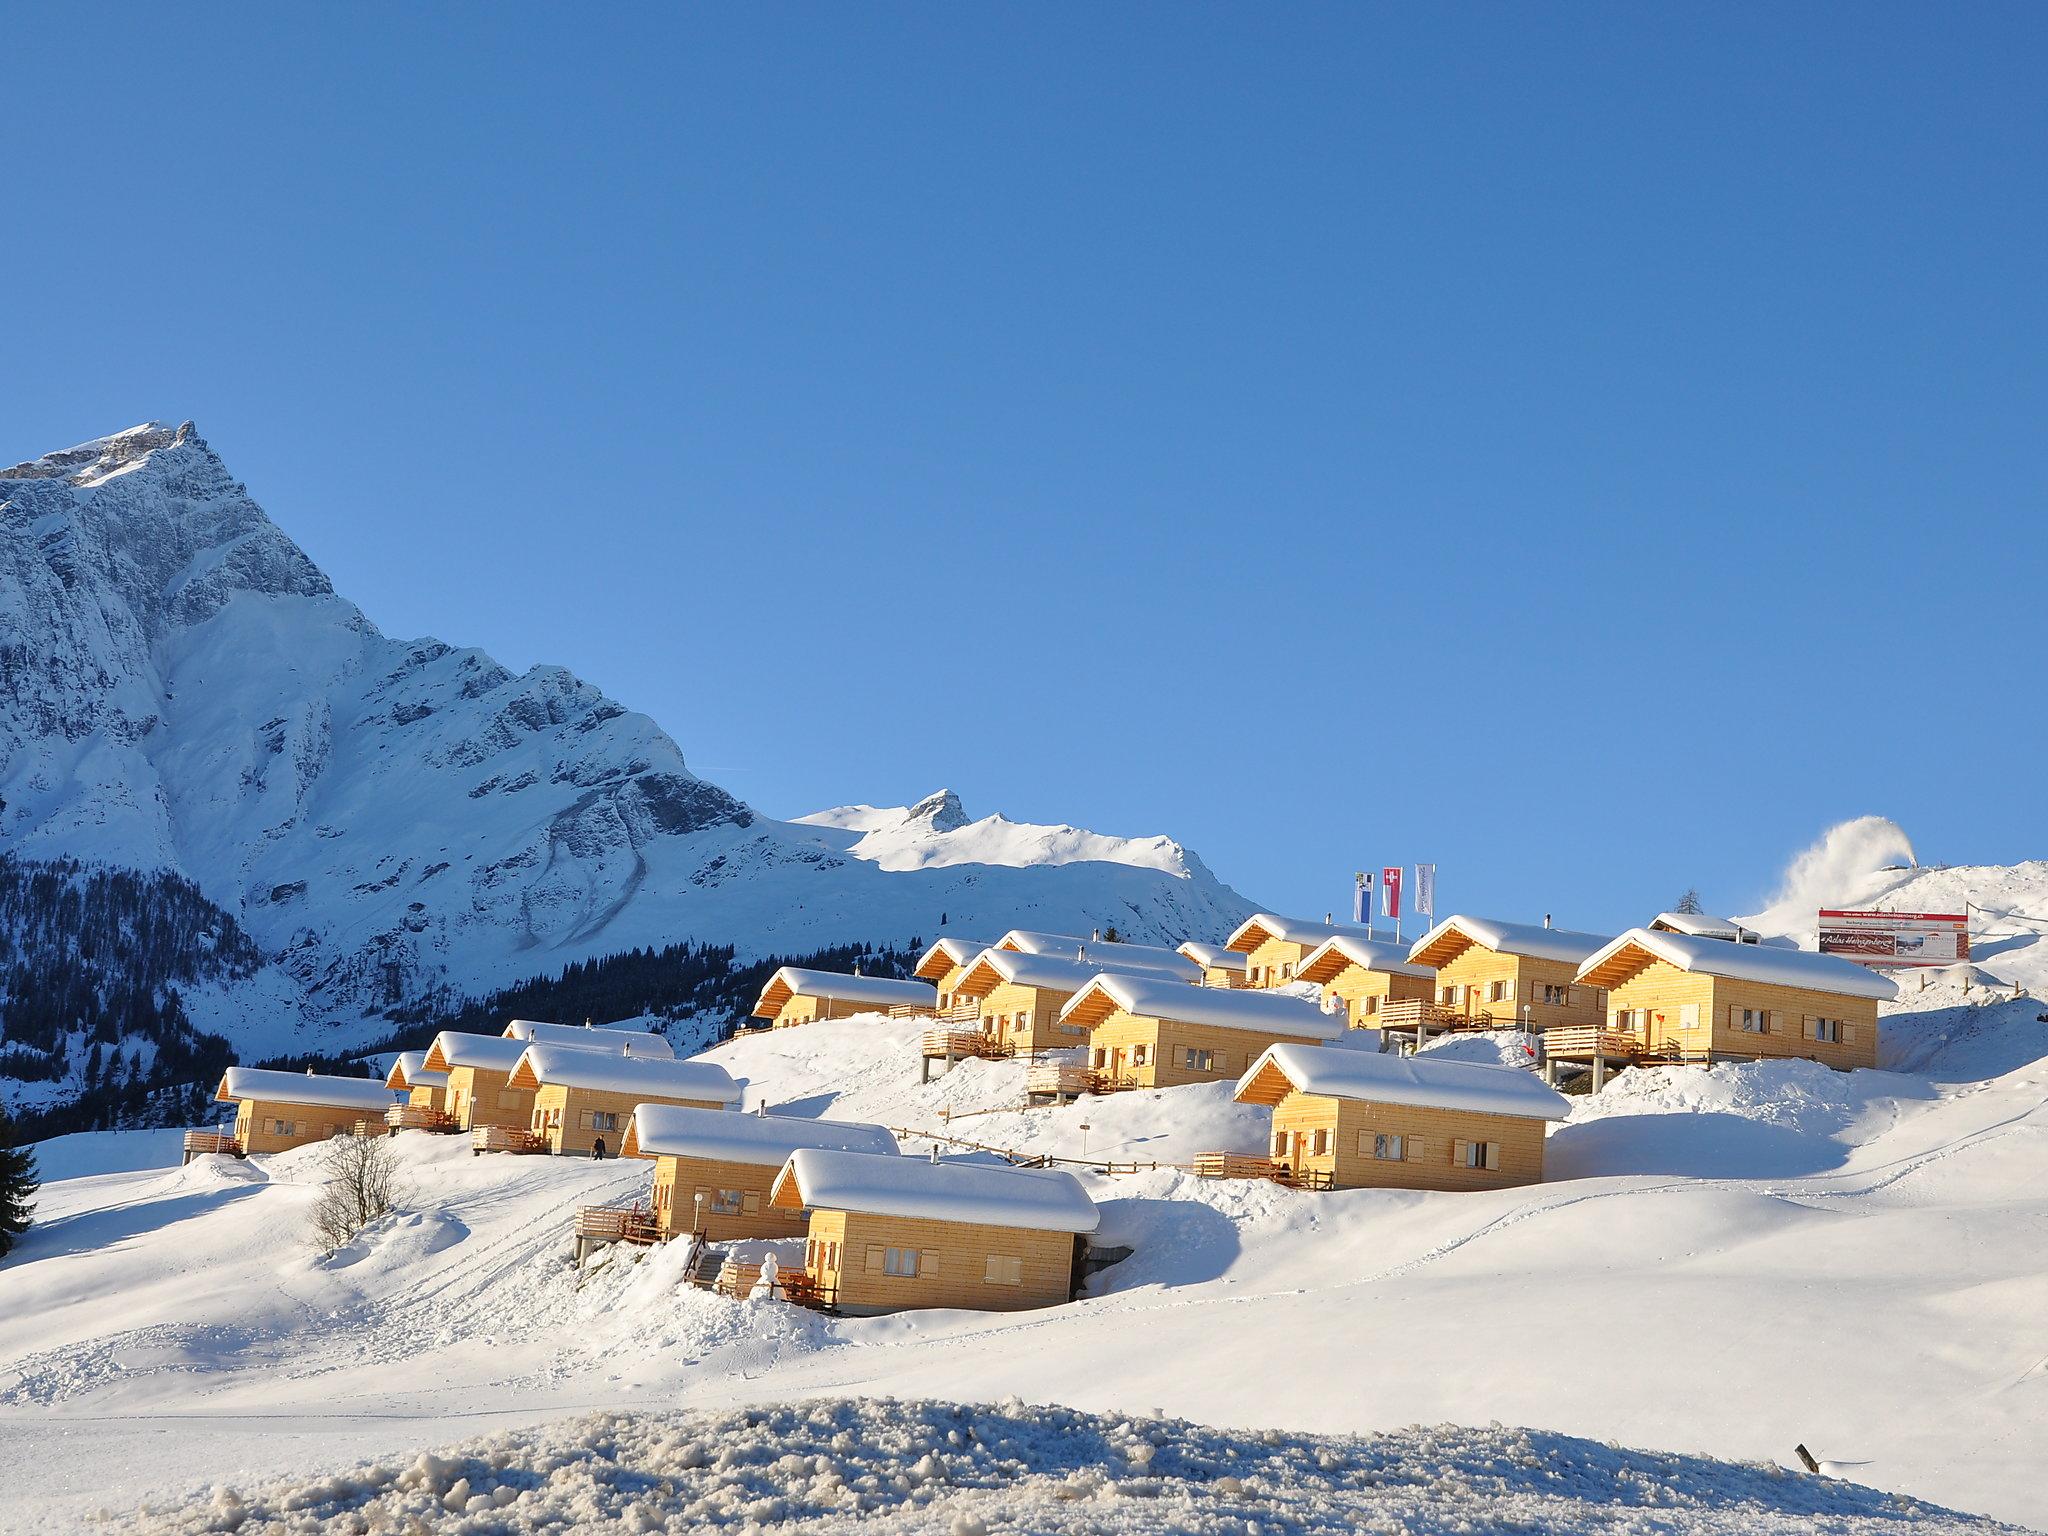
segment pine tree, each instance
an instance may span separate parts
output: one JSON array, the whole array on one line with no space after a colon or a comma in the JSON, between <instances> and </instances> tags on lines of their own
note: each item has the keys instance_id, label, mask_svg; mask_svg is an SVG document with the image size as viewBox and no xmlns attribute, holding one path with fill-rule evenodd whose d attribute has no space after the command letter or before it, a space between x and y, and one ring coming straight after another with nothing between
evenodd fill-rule
<instances>
[{"instance_id":1,"label":"pine tree","mask_svg":"<svg viewBox=\"0 0 2048 1536\"><path fill-rule=\"evenodd\" d=\"M1672 910L1679 914L1700 914L1704 910L1700 896L1696 888L1688 887Z\"/></svg>"},{"instance_id":2,"label":"pine tree","mask_svg":"<svg viewBox=\"0 0 2048 1536\"><path fill-rule=\"evenodd\" d=\"M31 1223L33 1208L29 1201L39 1186L32 1149L13 1147L11 1127L4 1106L0 1106L0 1257L4 1257L20 1234L26 1231Z\"/></svg>"}]
</instances>

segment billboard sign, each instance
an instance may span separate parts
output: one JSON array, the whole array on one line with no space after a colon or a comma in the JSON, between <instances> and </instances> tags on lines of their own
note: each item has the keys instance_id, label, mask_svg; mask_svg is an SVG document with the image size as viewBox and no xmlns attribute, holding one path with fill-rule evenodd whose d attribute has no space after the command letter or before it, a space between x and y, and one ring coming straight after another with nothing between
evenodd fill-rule
<instances>
[{"instance_id":1,"label":"billboard sign","mask_svg":"<svg viewBox=\"0 0 2048 1536\"><path fill-rule=\"evenodd\" d=\"M1821 909L1818 915L1818 949L1822 952L1880 969L1950 965L1970 959L1967 914L1949 914Z\"/></svg>"}]
</instances>

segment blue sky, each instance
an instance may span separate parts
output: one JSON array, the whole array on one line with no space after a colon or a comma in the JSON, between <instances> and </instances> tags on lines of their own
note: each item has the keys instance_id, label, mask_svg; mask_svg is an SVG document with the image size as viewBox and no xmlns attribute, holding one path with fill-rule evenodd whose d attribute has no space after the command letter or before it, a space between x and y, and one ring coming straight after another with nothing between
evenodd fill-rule
<instances>
[{"instance_id":1,"label":"blue sky","mask_svg":"<svg viewBox=\"0 0 2048 1536\"><path fill-rule=\"evenodd\" d=\"M1790 852L1840 817L1893 815L1931 861L2043 857L2042 581L2048 573L2048 288L2040 278L2048 162L2048 12L2037 6L1618 6L549 8L15 7L0 148L11 196L0 256L0 462L153 418L193 418L270 511L387 632L482 645L512 666L560 661L668 726L697 768L775 815L956 787L973 811L1179 837L1255 900L1306 912L1341 905L1353 867L1434 859L1445 907L1620 925L1698 886L1712 908L1754 910Z\"/></svg>"}]
</instances>

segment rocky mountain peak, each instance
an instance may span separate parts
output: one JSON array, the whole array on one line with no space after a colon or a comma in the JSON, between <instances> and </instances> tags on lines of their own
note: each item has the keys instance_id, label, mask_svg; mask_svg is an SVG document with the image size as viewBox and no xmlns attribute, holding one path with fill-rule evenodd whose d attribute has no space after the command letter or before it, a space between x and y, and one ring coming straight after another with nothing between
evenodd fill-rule
<instances>
[{"instance_id":1,"label":"rocky mountain peak","mask_svg":"<svg viewBox=\"0 0 2048 1536\"><path fill-rule=\"evenodd\" d=\"M969 824L969 819L958 795L950 789L942 789L927 796L908 808L905 819L907 823L926 823L933 831L944 832L956 830Z\"/></svg>"}]
</instances>

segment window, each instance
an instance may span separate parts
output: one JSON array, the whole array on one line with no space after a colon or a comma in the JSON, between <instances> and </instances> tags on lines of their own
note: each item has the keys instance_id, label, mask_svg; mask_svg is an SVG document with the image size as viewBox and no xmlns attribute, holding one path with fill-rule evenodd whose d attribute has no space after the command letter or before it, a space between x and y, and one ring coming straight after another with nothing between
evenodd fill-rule
<instances>
[{"instance_id":1,"label":"window","mask_svg":"<svg viewBox=\"0 0 2048 1536\"><path fill-rule=\"evenodd\" d=\"M1364 1014L1369 1015L1377 1014L1382 999L1374 995L1362 999L1362 1010Z\"/></svg>"},{"instance_id":2,"label":"window","mask_svg":"<svg viewBox=\"0 0 2048 1536\"><path fill-rule=\"evenodd\" d=\"M1439 1002L1448 1005L1454 1003L1457 988L1447 985L1440 988Z\"/></svg>"},{"instance_id":3,"label":"window","mask_svg":"<svg viewBox=\"0 0 2048 1536\"><path fill-rule=\"evenodd\" d=\"M1546 1005L1561 1006L1569 1006L1571 1002L1571 989L1569 985L1553 984L1544 984L1542 988L1542 1000Z\"/></svg>"},{"instance_id":4,"label":"window","mask_svg":"<svg viewBox=\"0 0 2048 1536\"><path fill-rule=\"evenodd\" d=\"M1294 966L1293 962L1284 962L1281 968L1281 974L1284 979L1291 979L1294 973Z\"/></svg>"},{"instance_id":5,"label":"window","mask_svg":"<svg viewBox=\"0 0 2048 1536\"><path fill-rule=\"evenodd\" d=\"M1132 1048L1132 1065L1141 1067L1147 1063L1148 1047L1145 1043L1137 1043Z\"/></svg>"},{"instance_id":6,"label":"window","mask_svg":"<svg viewBox=\"0 0 2048 1536\"><path fill-rule=\"evenodd\" d=\"M1758 1034L1765 1034L1768 1029L1768 1015L1767 1010L1731 1007L1731 1013L1738 1028L1743 1032Z\"/></svg>"},{"instance_id":7,"label":"window","mask_svg":"<svg viewBox=\"0 0 2048 1536\"><path fill-rule=\"evenodd\" d=\"M1811 1020L1811 1029L1810 1038L1818 1041L1830 1043L1843 1043L1845 1039L1845 1021L1838 1019L1816 1017Z\"/></svg>"},{"instance_id":8,"label":"window","mask_svg":"<svg viewBox=\"0 0 2048 1536\"><path fill-rule=\"evenodd\" d=\"M1331 1131L1326 1128L1317 1128L1313 1133L1311 1149L1313 1155L1320 1156L1328 1155L1331 1149Z\"/></svg>"},{"instance_id":9,"label":"window","mask_svg":"<svg viewBox=\"0 0 2048 1536\"><path fill-rule=\"evenodd\" d=\"M1021 1285L1022 1275L1022 1257L992 1254L987 1256L984 1277L985 1284Z\"/></svg>"},{"instance_id":10,"label":"window","mask_svg":"<svg viewBox=\"0 0 2048 1536\"><path fill-rule=\"evenodd\" d=\"M917 1251L891 1247L886 1249L883 1268L885 1274L896 1277L914 1277L916 1273Z\"/></svg>"},{"instance_id":11,"label":"window","mask_svg":"<svg viewBox=\"0 0 2048 1536\"><path fill-rule=\"evenodd\" d=\"M1092 1054L1092 1066L1097 1069L1101 1069L1105 1067L1107 1060L1106 1050L1102 1047L1095 1047Z\"/></svg>"},{"instance_id":12,"label":"window","mask_svg":"<svg viewBox=\"0 0 2048 1536\"><path fill-rule=\"evenodd\" d=\"M1288 1133L1284 1130L1276 1129L1272 1136L1272 1156L1276 1158L1283 1157L1287 1151L1288 1141Z\"/></svg>"},{"instance_id":13,"label":"window","mask_svg":"<svg viewBox=\"0 0 2048 1536\"><path fill-rule=\"evenodd\" d=\"M617 1112L592 1112L593 1129L600 1131L617 1131L619 1118Z\"/></svg>"},{"instance_id":14,"label":"window","mask_svg":"<svg viewBox=\"0 0 2048 1536\"><path fill-rule=\"evenodd\" d=\"M292 1136L298 1134L297 1122L278 1119L272 1121L272 1133L279 1136Z\"/></svg>"},{"instance_id":15,"label":"window","mask_svg":"<svg viewBox=\"0 0 2048 1536\"><path fill-rule=\"evenodd\" d=\"M1459 1140L1454 1142L1453 1157L1454 1164L1468 1169L1497 1171L1500 1167L1500 1145L1492 1142Z\"/></svg>"},{"instance_id":16,"label":"window","mask_svg":"<svg viewBox=\"0 0 2048 1536\"><path fill-rule=\"evenodd\" d=\"M1505 995L1505 983L1497 980L1488 984L1487 991L1487 1001L1492 1002L1502 1001Z\"/></svg>"},{"instance_id":17,"label":"window","mask_svg":"<svg viewBox=\"0 0 2048 1536\"><path fill-rule=\"evenodd\" d=\"M1209 1072L1216 1070L1216 1054L1212 1049L1189 1047L1184 1047L1182 1053L1184 1067L1189 1070Z\"/></svg>"},{"instance_id":18,"label":"window","mask_svg":"<svg viewBox=\"0 0 2048 1536\"><path fill-rule=\"evenodd\" d=\"M1679 1026L1681 1030L1697 1030L1700 1026L1700 1009L1698 1003L1685 1003L1680 1006L1679 1015Z\"/></svg>"},{"instance_id":19,"label":"window","mask_svg":"<svg viewBox=\"0 0 2048 1536\"><path fill-rule=\"evenodd\" d=\"M744 1198L742 1191L731 1189L720 1189L709 1192L708 1209L712 1215L731 1215L738 1214L743 1210Z\"/></svg>"},{"instance_id":20,"label":"window","mask_svg":"<svg viewBox=\"0 0 2048 1536\"><path fill-rule=\"evenodd\" d=\"M1029 1031L1032 1016L1029 1010L1018 1012L1015 1018L1015 1029L1019 1032Z\"/></svg>"},{"instance_id":21,"label":"window","mask_svg":"<svg viewBox=\"0 0 2048 1536\"><path fill-rule=\"evenodd\" d=\"M826 1265L829 1269L838 1270L840 1262L840 1242L834 1239L826 1244Z\"/></svg>"},{"instance_id":22,"label":"window","mask_svg":"<svg viewBox=\"0 0 2048 1536\"><path fill-rule=\"evenodd\" d=\"M1404 1136L1361 1132L1361 1143L1370 1135L1372 1157L1377 1160L1401 1161L1405 1159Z\"/></svg>"}]
</instances>

